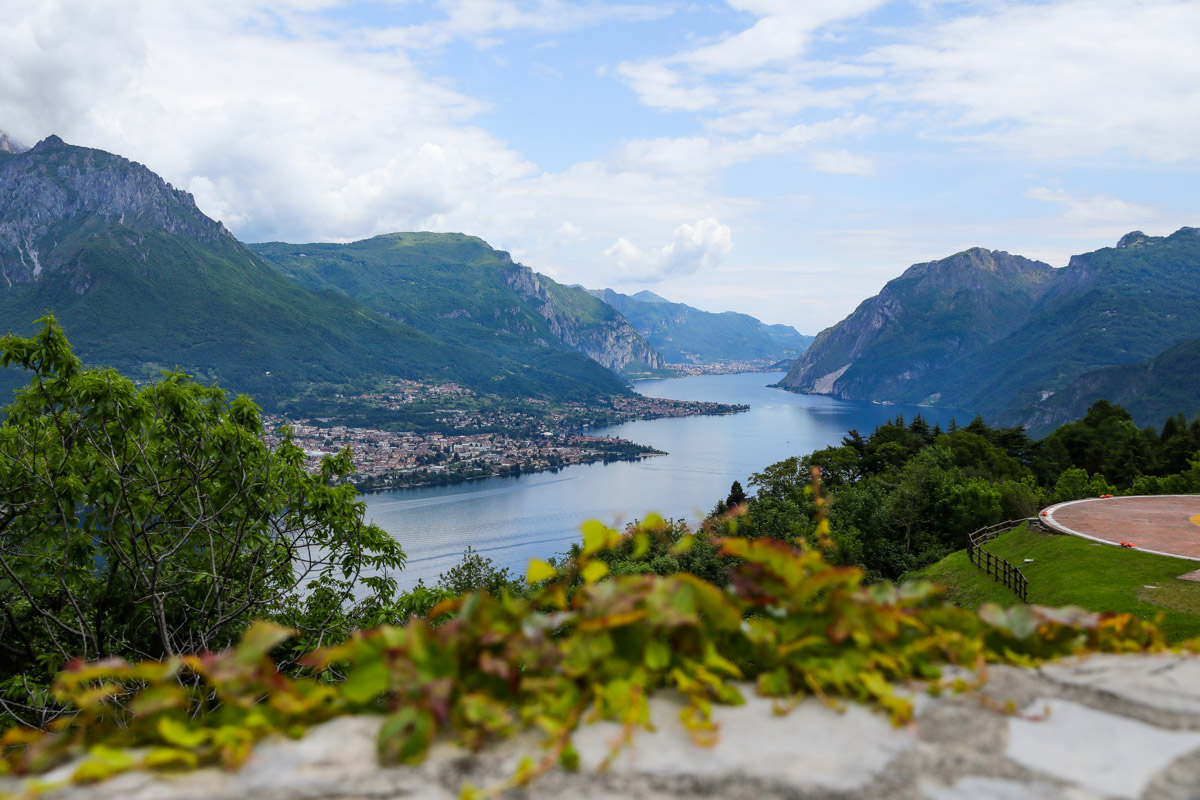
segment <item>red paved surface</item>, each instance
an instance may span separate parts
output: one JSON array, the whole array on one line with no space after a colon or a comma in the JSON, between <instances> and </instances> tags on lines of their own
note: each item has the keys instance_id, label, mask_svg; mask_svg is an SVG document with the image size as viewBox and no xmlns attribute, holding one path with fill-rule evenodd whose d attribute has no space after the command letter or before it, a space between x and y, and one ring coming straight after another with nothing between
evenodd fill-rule
<instances>
[{"instance_id":1,"label":"red paved surface","mask_svg":"<svg viewBox=\"0 0 1200 800\"><path fill-rule=\"evenodd\" d=\"M1041 518L1050 526L1060 531L1111 543L1130 542L1142 550L1200 560L1200 494L1199 495L1120 497L1074 501L1050 507Z\"/></svg>"}]
</instances>

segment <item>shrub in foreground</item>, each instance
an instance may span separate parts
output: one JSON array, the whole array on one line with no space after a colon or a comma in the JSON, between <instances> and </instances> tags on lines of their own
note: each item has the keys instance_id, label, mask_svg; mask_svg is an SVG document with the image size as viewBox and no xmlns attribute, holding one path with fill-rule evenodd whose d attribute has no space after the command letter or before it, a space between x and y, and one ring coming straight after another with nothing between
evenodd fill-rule
<instances>
[{"instance_id":1,"label":"shrub in foreground","mask_svg":"<svg viewBox=\"0 0 1200 800\"><path fill-rule=\"evenodd\" d=\"M3 736L0 769L17 773L44 771L72 755L87 754L74 779L96 780L130 768L188 768L212 762L234 767L246 757L255 741L270 733L300 734L305 727L340 714L385 714L378 747L384 762L417 763L436 738L450 735L472 749L530 727L544 733L545 752L522 763L510 783L521 784L555 765L578 766L571 735L583 720L618 719L629 736L648 723L648 694L672 686L688 699L682 718L700 744L714 740L710 714L713 703L740 703L745 681L761 694L789 702L807 694L872 703L900 723L911 717L911 703L893 691L892 682L913 679L937 682L944 664L976 667L988 662L1023 664L1089 650L1132 652L1165 649L1159 629L1130 615L1100 615L1077 609L983 607L978 613L946 605L932 583L864 585L860 569L830 565L818 551L794 548L776 540L727 538L715 542L730 565L725 591L689 573L610 575L603 553L617 547L645 555L662 520L652 519L624 535L594 522L584 526L584 546L560 569L535 560L527 578L532 588L525 597L477 591L444 603L402 627L379 627L303 658L312 675L292 678L280 673L268 655L294 635L292 630L258 622L233 650L130 664L119 660L72 664L56 679L56 698L77 710L43 730L12 729ZM682 536L674 547L685 550L691 540Z\"/></svg>"},{"instance_id":2,"label":"shrub in foreground","mask_svg":"<svg viewBox=\"0 0 1200 800\"><path fill-rule=\"evenodd\" d=\"M404 553L388 533L363 521L363 507L352 486L333 486L331 478L351 472L350 451L325 458L317 475L305 471L305 454L287 438L274 452L265 445L259 409L244 395L230 401L222 389L204 386L179 373L165 373L159 381L140 387L114 370L84 369L52 317L34 338L0 337L0 362L29 370L31 383L16 396L0 426L0 729L15 721L43 723L61 710L49 693L50 679L68 660L120 656L133 659L161 659L232 646L255 618L272 617L298 628L302 650L346 638L354 628L387 620L397 585L386 573L404 566Z\"/></svg>"}]
</instances>

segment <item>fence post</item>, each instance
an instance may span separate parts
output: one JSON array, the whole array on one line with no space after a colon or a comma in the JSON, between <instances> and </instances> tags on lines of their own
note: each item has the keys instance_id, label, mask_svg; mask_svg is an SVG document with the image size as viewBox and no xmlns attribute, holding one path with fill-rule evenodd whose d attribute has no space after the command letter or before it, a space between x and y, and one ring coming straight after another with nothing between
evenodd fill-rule
<instances>
[{"instance_id":1,"label":"fence post","mask_svg":"<svg viewBox=\"0 0 1200 800\"><path fill-rule=\"evenodd\" d=\"M1040 522L1036 517L1031 519L1011 520L982 528L968 535L968 557L970 561L1018 596L1023 602L1027 602L1028 581L1019 568L1007 561L983 549L982 544L1003 533L1013 529L1023 523Z\"/></svg>"}]
</instances>

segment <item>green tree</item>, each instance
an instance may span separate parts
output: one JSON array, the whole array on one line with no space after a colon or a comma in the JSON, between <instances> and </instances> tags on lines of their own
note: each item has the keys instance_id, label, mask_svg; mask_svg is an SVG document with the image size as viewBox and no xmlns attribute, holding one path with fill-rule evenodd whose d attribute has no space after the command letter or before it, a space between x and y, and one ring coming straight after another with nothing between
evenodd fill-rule
<instances>
[{"instance_id":1,"label":"green tree","mask_svg":"<svg viewBox=\"0 0 1200 800\"><path fill-rule=\"evenodd\" d=\"M482 555L472 547L468 546L461 561L445 573L439 574L438 587L445 590L450 596L458 596L483 589L497 596L505 588L521 590L522 586L521 582L512 576L507 568L497 568L493 560Z\"/></svg>"},{"instance_id":2,"label":"green tree","mask_svg":"<svg viewBox=\"0 0 1200 800\"><path fill-rule=\"evenodd\" d=\"M160 381L139 387L113 370L83 369L56 320L49 316L35 338L0 338L0 362L32 371L29 387L18 392L0 429L0 698L8 715L39 723L53 710L40 689L67 660L111 656L158 659L176 654L217 650L231 645L254 617L274 617L302 629L298 648L344 638L358 621L382 617L397 588L388 571L401 569L406 557L388 533L363 521L364 508L351 485L334 485L353 468L349 450L323 460L318 475L305 472L305 454L286 437L274 452L265 444L259 409L244 395L229 401L222 389L202 386L180 373L165 373Z\"/></svg>"}]
</instances>

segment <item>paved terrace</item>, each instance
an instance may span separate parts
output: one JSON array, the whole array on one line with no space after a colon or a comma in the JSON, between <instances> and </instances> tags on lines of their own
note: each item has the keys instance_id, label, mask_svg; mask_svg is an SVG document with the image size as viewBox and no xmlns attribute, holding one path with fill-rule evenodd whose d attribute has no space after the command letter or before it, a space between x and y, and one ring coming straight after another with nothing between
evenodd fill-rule
<instances>
[{"instance_id":1,"label":"paved terrace","mask_svg":"<svg viewBox=\"0 0 1200 800\"><path fill-rule=\"evenodd\" d=\"M1200 495L1171 495L1167 496L1139 496L1085 499L1058 504L1048 508L1041 517L1044 523L1057 531L1115 545L1126 542L1143 551L1200 561Z\"/></svg>"}]
</instances>

